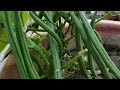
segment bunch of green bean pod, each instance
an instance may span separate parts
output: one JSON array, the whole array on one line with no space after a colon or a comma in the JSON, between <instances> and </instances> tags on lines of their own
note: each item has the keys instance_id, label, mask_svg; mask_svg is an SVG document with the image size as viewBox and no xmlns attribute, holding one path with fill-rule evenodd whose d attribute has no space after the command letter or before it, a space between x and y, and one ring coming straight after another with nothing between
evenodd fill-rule
<instances>
[{"instance_id":1,"label":"bunch of green bean pod","mask_svg":"<svg viewBox=\"0 0 120 90\"><path fill-rule=\"evenodd\" d=\"M10 45L10 46L15 57L16 62L18 69L19 72L22 79L42 79L46 78L63 79L62 70L68 68L72 65L77 61L79 63L80 71L82 71L83 75L87 77L88 79L92 79L92 75L88 72L86 64L83 57L87 52L88 60L88 65L90 70L92 74L95 78L99 78L99 75L98 75L94 66L93 59L96 63L101 72L101 75L106 79L112 79L112 73L116 78L120 79L120 71L112 61L107 52L101 43L102 40L99 34L95 29L95 24L101 20L101 19L96 20L97 15L97 11L95 12L91 21L91 23L89 23L83 11L69 11L69 14L67 14L64 23L61 22L61 17L63 17L59 15L59 19L56 20L55 17L51 11L42 11L39 13L43 16L40 17L39 16L35 11L30 11L29 13L32 18L35 22L37 24L41 26L44 30L44 31L48 32L48 36L44 38L49 41L48 42L48 47L47 49L43 47L41 43L41 38L39 42L40 44L38 45L28 37L27 38L26 33L23 29L22 20L18 11L10 11L12 12L7 11L3 11L2 14L5 27L9 39ZM78 53L73 57L69 59L69 61L64 64L61 63L62 59L64 59L64 55L67 54L68 56L71 55L70 49L68 54L68 50L66 49L68 46L68 41L75 36L76 44L76 49ZM62 30L67 22L70 24L68 30L72 24L72 28L75 28L75 32L74 35L72 30L71 32L71 37L66 40L65 38L67 37L68 29L64 34L64 31ZM37 63L38 67L41 71L37 72L33 63L34 60ZM29 50L34 50L37 56L37 57L31 54ZM13 14L14 19L11 24L11 13ZM106 18L110 13L110 12L105 16ZM41 20L43 19L41 17L45 17L45 20ZM34 30L33 28L33 32L37 32ZM70 21L68 20L70 17ZM64 15L64 13L61 14Z\"/></svg>"},{"instance_id":2,"label":"bunch of green bean pod","mask_svg":"<svg viewBox=\"0 0 120 90\"><path fill-rule=\"evenodd\" d=\"M21 78L27 79L31 78L29 79L39 79L39 76L32 62L28 48L26 40L26 37L25 32L22 31L21 22L20 15L19 17L19 12L15 11L16 12L12 12L14 16L14 26L10 23L10 19L9 12L5 11L3 13L4 22L6 26L6 30L7 30L10 42L10 44L12 48L12 50L16 58L17 65L19 70L19 72L21 76Z\"/></svg>"},{"instance_id":3,"label":"bunch of green bean pod","mask_svg":"<svg viewBox=\"0 0 120 90\"><path fill-rule=\"evenodd\" d=\"M48 40L50 47L52 59L51 61L49 60L51 65L50 66L54 68L52 70L53 74L53 78L56 79L62 79L62 73L60 60L62 57L63 50L63 46L61 40L55 32L55 27L53 23L53 19L52 14L50 11L42 11L43 16L47 19L45 20L49 20L45 22L47 23L46 24L39 18L38 17L34 12L30 12L31 17L35 20L35 22L39 24L43 29L49 33L48 38ZM58 48L58 45L61 47ZM57 46L57 42L58 44ZM51 63L52 61L52 65Z\"/></svg>"},{"instance_id":4,"label":"bunch of green bean pod","mask_svg":"<svg viewBox=\"0 0 120 90\"><path fill-rule=\"evenodd\" d=\"M84 13L83 12L79 12L79 14L81 18L81 20L82 20L85 27L85 29L88 34L88 36L91 40L96 48L98 52L102 58L106 65L114 75L118 78L120 78L120 72L118 68L116 66L112 61L108 54L104 48L103 46L98 39L96 35L92 30L92 28L85 17Z\"/></svg>"},{"instance_id":5,"label":"bunch of green bean pod","mask_svg":"<svg viewBox=\"0 0 120 90\"><path fill-rule=\"evenodd\" d=\"M90 41L86 33L83 25L75 14L74 11L70 11L70 14L74 22L77 29L78 29L82 39L88 49L89 53L90 51L91 53L95 59L103 75L103 77L108 78L108 79L112 78L107 69L105 68L107 68L105 64L101 58L97 51L91 42L91 39Z\"/></svg>"},{"instance_id":6,"label":"bunch of green bean pod","mask_svg":"<svg viewBox=\"0 0 120 90\"><path fill-rule=\"evenodd\" d=\"M77 12L79 13L80 21L78 18L74 13L75 12L70 12L70 14L73 19L75 23L76 27L78 27L78 29L85 44L89 51L92 55L99 67L102 73L104 78L108 78L108 79L112 78L109 71L106 69L108 67L110 69L111 73L113 73L116 78L120 78L120 72L113 62L112 61L108 55L106 51L98 39L91 26L87 20L83 12L81 11Z\"/></svg>"},{"instance_id":7,"label":"bunch of green bean pod","mask_svg":"<svg viewBox=\"0 0 120 90\"><path fill-rule=\"evenodd\" d=\"M11 22L9 14L10 13L5 11L3 12L2 13L3 17L3 21L6 29L7 31L8 36L9 38L10 46L12 49L13 54L15 55L16 61L17 66L19 67L18 70L20 73L21 78L24 79L28 78L29 80L29 76L26 69L24 61L22 56L18 42L15 36L16 36L14 31L12 30L14 30L11 23L9 22Z\"/></svg>"}]
</instances>

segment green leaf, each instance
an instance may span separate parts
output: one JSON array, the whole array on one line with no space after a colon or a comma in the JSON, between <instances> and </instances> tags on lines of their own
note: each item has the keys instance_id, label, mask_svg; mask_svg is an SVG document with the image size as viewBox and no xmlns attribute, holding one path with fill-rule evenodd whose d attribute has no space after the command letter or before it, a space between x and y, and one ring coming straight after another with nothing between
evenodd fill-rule
<instances>
[{"instance_id":1,"label":"green leaf","mask_svg":"<svg viewBox=\"0 0 120 90\"><path fill-rule=\"evenodd\" d=\"M6 29L2 28L0 30L0 52L3 50L8 43L7 44L8 40L7 35L5 30Z\"/></svg>"},{"instance_id":2,"label":"green leaf","mask_svg":"<svg viewBox=\"0 0 120 90\"><path fill-rule=\"evenodd\" d=\"M27 11L22 11L23 24L26 25L27 22L30 17L29 12Z\"/></svg>"}]
</instances>

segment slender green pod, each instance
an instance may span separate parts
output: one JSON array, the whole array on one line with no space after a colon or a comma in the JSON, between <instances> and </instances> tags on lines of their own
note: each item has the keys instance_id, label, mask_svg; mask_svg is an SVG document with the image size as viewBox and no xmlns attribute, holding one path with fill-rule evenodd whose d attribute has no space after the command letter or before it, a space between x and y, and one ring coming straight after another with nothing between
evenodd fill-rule
<instances>
[{"instance_id":1,"label":"slender green pod","mask_svg":"<svg viewBox=\"0 0 120 90\"><path fill-rule=\"evenodd\" d=\"M98 32L95 30L95 25L96 25L95 21L96 23L97 13L99 11L95 11L95 12L90 23L90 24L94 31L96 35L102 44L102 39Z\"/></svg>"},{"instance_id":2,"label":"slender green pod","mask_svg":"<svg viewBox=\"0 0 120 90\"><path fill-rule=\"evenodd\" d=\"M81 51L83 48L83 43L80 35L78 30L75 28L75 34L76 46L77 52ZM88 78L89 76L86 69L85 64L83 60L83 59L82 55L78 60L79 65L81 69L81 70L86 77Z\"/></svg>"},{"instance_id":3,"label":"slender green pod","mask_svg":"<svg viewBox=\"0 0 120 90\"><path fill-rule=\"evenodd\" d=\"M53 62L54 76L55 79L62 79L63 78L62 75L61 65L58 51L57 44L57 43L54 38L50 35L49 36L49 40L51 52L52 54ZM53 21L53 19L51 11L46 12L48 13L49 17L50 20ZM52 28L53 32L55 28L54 27L51 23L48 22L48 25Z\"/></svg>"},{"instance_id":4,"label":"slender green pod","mask_svg":"<svg viewBox=\"0 0 120 90\"><path fill-rule=\"evenodd\" d=\"M95 21L96 23L97 13L99 11L95 11L90 24L91 24L91 26L94 30L95 27L95 23L96 25Z\"/></svg>"},{"instance_id":5,"label":"slender green pod","mask_svg":"<svg viewBox=\"0 0 120 90\"><path fill-rule=\"evenodd\" d=\"M95 68L93 62L93 58L90 52L88 52L88 61L91 72L92 73L94 77L98 77L97 72L96 74Z\"/></svg>"}]
</instances>

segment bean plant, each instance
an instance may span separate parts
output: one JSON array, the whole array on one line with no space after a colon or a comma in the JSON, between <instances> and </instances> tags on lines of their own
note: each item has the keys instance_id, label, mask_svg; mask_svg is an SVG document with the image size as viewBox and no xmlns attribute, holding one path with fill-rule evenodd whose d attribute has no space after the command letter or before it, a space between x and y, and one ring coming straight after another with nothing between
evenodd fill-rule
<instances>
[{"instance_id":1,"label":"bean plant","mask_svg":"<svg viewBox=\"0 0 120 90\"><path fill-rule=\"evenodd\" d=\"M99 34L95 29L95 24L104 19L112 13L108 11L105 16L101 17L103 18L96 19L97 15L98 12L96 10L90 22L87 19L84 11L2 11L1 14L0 18L2 18L2 22L4 26L4 29L8 38L6 42L11 45L10 46L6 53L13 53L16 62L17 68L20 74L21 79L72 79L76 77L73 73L78 72L83 76L87 79L101 79L99 78L107 79L111 79L115 78L120 79L120 71L112 61L110 57L105 49L102 44L102 40L100 35ZM76 51L75 55L72 55L72 51L69 45L70 44L69 42L74 38L75 40L75 45L76 43L75 51ZM26 34L31 31L33 35L35 33L36 33L36 37L32 38ZM43 37L37 32L47 32L48 34L44 37ZM37 71L33 63L34 62L38 65L39 71ZM46 41L46 46L42 45L42 41ZM67 30L64 30L65 26L66 28L66 23L68 23L68 27ZM26 22L29 20L30 24L26 26ZM96 63L98 67L97 69L94 64L95 63ZM87 60L85 60L85 57L87 57ZM42 29L38 28L41 27Z\"/></svg>"}]
</instances>

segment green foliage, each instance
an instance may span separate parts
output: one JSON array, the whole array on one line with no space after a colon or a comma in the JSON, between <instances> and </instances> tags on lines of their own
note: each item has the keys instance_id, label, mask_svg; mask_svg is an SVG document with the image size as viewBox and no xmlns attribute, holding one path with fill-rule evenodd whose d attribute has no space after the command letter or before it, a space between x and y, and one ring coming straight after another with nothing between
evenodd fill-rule
<instances>
[{"instance_id":1,"label":"green foliage","mask_svg":"<svg viewBox=\"0 0 120 90\"><path fill-rule=\"evenodd\" d=\"M0 31L0 52L4 49L7 44L8 41L6 32L4 28L1 28Z\"/></svg>"},{"instance_id":2,"label":"green foliage","mask_svg":"<svg viewBox=\"0 0 120 90\"><path fill-rule=\"evenodd\" d=\"M120 78L120 72L118 69L111 60L109 56L104 48L101 43L101 38L98 32L97 33L94 29L95 24L101 20L105 18L111 14L111 12L107 12L107 14L101 18L96 21L97 14L97 10L95 13L93 18L92 19L91 23L89 23L83 11L38 11L40 12L32 11L3 11L2 16L3 14L3 19L0 13L0 23L4 23L5 27L6 28L0 28L0 52L4 48L7 43L9 42L14 55L16 60L16 62L21 78L26 79L42 79L46 78L51 79L61 79L66 77L65 75L67 75L67 79L68 77L72 78L73 75L68 75L69 74L62 71L69 69L68 68L75 70L76 69L81 71L85 77L89 79L99 77L94 66L93 61L94 60L97 64L101 72L101 76L106 79L110 79L113 78L111 74L112 73L116 78ZM69 41L74 37L75 37L76 47L77 48L75 48L78 53L77 52L75 56L72 56L71 48L69 46ZM29 31L29 29L33 29L31 31L37 34L39 36L36 38L31 39L31 38L27 36L25 31ZM44 39L43 41L41 35L37 32L41 32L42 31L47 32L48 34ZM32 62L35 61L40 71L38 73L36 70ZM69 24L67 31L63 31L66 24L67 21ZM85 61L84 62L85 52L88 56L88 60L86 64ZM27 28L26 24L29 19L30 21L30 26L32 27ZM45 40L47 41L46 46L42 45L44 40ZM42 26L42 30L36 27ZM71 25L73 29L70 32L70 30ZM65 20L63 23L61 18ZM111 69L110 70L109 72L107 68ZM68 37L68 32L70 37ZM88 72L90 70L91 74ZM76 63L77 63L77 67L76 67Z\"/></svg>"}]
</instances>

